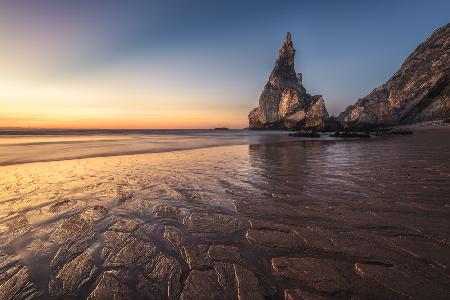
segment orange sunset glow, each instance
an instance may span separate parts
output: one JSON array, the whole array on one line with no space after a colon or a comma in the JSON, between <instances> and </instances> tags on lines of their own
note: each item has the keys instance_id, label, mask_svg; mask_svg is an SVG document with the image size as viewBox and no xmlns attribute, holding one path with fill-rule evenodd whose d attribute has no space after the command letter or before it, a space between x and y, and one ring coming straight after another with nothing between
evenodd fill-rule
<instances>
[{"instance_id":1,"label":"orange sunset glow","mask_svg":"<svg viewBox=\"0 0 450 300\"><path fill-rule=\"evenodd\" d=\"M0 94L2 115L0 117L0 127L74 128L210 128L224 125L237 128L246 126L246 116L241 114L242 107L236 106L226 107L209 103L206 95L182 87L178 90L166 88L160 83L161 90L155 89L151 86L134 86L129 82L111 79L90 79L85 81L79 79L67 81L49 80L45 82L34 81L22 82L17 78L15 82L9 78L0 82Z\"/></svg>"}]
</instances>

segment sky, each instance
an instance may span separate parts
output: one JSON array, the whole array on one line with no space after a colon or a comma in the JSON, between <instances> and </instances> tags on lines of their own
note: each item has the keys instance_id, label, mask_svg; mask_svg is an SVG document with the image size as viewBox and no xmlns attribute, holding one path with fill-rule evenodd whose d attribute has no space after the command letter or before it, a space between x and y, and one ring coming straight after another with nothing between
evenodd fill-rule
<instances>
[{"instance_id":1,"label":"sky","mask_svg":"<svg viewBox=\"0 0 450 300\"><path fill-rule=\"evenodd\" d=\"M73 128L206 128L219 127L242 128L248 125L247 113L258 104L258 99L273 67L286 32L290 30L296 50L295 71L303 73L303 82L309 93L324 95L329 114L337 114L392 76L407 56L434 31L450 21L450 0L422 1L263 1L222 1L206 0L124 1L0 0L0 127Z\"/></svg>"}]
</instances>

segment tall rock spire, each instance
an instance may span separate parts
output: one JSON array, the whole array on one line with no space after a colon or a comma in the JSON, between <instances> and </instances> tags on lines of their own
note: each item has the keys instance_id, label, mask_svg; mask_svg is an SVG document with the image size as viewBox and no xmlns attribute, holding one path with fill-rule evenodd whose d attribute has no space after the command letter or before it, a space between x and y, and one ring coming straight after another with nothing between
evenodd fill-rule
<instances>
[{"instance_id":1,"label":"tall rock spire","mask_svg":"<svg viewBox=\"0 0 450 300\"><path fill-rule=\"evenodd\" d=\"M297 88L298 86L296 78L296 74L294 66L294 59L296 50L294 49L292 40L291 39L291 33L287 32L283 45L279 51L279 55L271 74L269 78L269 81L273 86L281 89L286 88Z\"/></svg>"},{"instance_id":2,"label":"tall rock spire","mask_svg":"<svg viewBox=\"0 0 450 300\"><path fill-rule=\"evenodd\" d=\"M292 42L291 37L291 33L289 32L287 32L285 39L285 44L293 43Z\"/></svg>"},{"instance_id":3,"label":"tall rock spire","mask_svg":"<svg viewBox=\"0 0 450 300\"><path fill-rule=\"evenodd\" d=\"M288 32L282 46L279 51L279 55L277 59L268 81L259 99L259 106L250 112L249 117L249 128L289 128L298 126L302 124L308 124L315 127L321 127L320 120L318 121L317 116L329 117L324 105L323 98L316 104L319 96L310 96L303 87L301 80L301 73L297 74L294 67L295 50L293 44L290 31ZM314 122L308 121L308 110L314 106ZM317 111L324 110L321 112Z\"/></svg>"}]
</instances>

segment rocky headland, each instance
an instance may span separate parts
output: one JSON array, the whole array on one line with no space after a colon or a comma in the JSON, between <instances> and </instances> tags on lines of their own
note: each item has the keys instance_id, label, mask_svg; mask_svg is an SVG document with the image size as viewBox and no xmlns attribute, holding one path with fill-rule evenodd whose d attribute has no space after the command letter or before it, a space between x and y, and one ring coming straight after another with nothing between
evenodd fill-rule
<instances>
[{"instance_id":1,"label":"rocky headland","mask_svg":"<svg viewBox=\"0 0 450 300\"><path fill-rule=\"evenodd\" d=\"M352 130L357 131L439 120L448 120L450 116L450 89L449 85L450 71L450 23L437 30L424 42L417 47L413 53L409 55L400 68L386 83L378 87L349 107L337 117L329 116L325 107L324 99L321 95L311 96L302 85L302 75L294 70L294 61L295 51L289 32L286 37L273 70L259 100L259 106L249 113L249 129L280 129L303 128L318 130Z\"/></svg>"},{"instance_id":2,"label":"rocky headland","mask_svg":"<svg viewBox=\"0 0 450 300\"><path fill-rule=\"evenodd\" d=\"M424 42L417 47L413 53L409 55L400 68L386 83L378 87L365 97L360 99L339 115L338 120L346 127L356 127L363 128L417 123L427 121L448 119L450 115L450 87L449 83L450 73L450 23L437 30Z\"/></svg>"}]
</instances>

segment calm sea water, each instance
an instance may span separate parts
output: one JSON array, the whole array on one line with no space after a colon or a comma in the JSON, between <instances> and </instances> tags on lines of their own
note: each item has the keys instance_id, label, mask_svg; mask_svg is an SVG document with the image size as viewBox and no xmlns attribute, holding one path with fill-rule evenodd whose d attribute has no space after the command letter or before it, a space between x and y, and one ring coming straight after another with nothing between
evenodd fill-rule
<instances>
[{"instance_id":1,"label":"calm sea water","mask_svg":"<svg viewBox=\"0 0 450 300\"><path fill-rule=\"evenodd\" d=\"M0 165L7 165L19 163L73 159L91 157L144 153L166 152L170 151L196 149L219 146L246 144L270 143L282 141L293 141L294 139L287 136L287 132L273 131L219 130L0 130ZM323 140L333 139L324 134Z\"/></svg>"}]
</instances>

